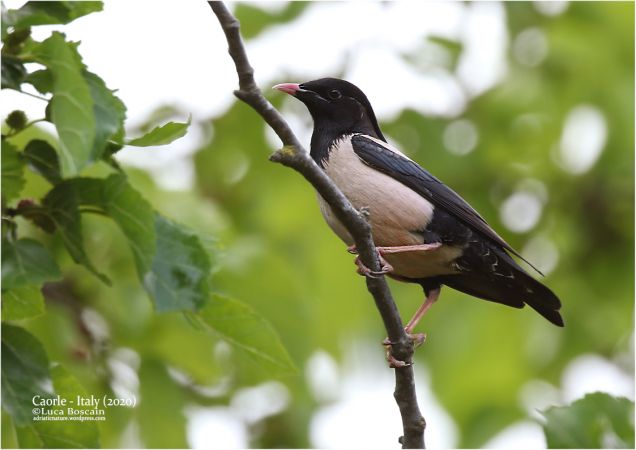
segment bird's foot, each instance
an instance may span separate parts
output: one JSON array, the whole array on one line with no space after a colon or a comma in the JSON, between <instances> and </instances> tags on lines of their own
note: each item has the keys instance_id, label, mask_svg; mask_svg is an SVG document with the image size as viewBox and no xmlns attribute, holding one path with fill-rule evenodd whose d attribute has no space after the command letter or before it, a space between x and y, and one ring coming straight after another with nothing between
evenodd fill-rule
<instances>
[{"instance_id":1,"label":"bird's foot","mask_svg":"<svg viewBox=\"0 0 636 450\"><path fill-rule=\"evenodd\" d=\"M427 336L426 333L415 333L413 334L408 334L409 338L413 341L415 349L421 346L425 341Z\"/></svg>"},{"instance_id":2,"label":"bird's foot","mask_svg":"<svg viewBox=\"0 0 636 450\"><path fill-rule=\"evenodd\" d=\"M379 261L380 261L381 268L378 272L370 269L361 261L359 255L354 261L355 265L358 267L356 272L362 276L366 276L372 278L378 278L381 276L393 271L393 267L382 257L382 252L380 247L376 248ZM347 247L347 251L352 254L357 255L359 254L355 244Z\"/></svg>"},{"instance_id":3,"label":"bird's foot","mask_svg":"<svg viewBox=\"0 0 636 450\"><path fill-rule=\"evenodd\" d=\"M365 276L371 278L378 278L384 275L393 271L393 267L383 258L378 251L378 257L380 262L381 268L378 272L370 269L363 264L359 256L356 257L354 262L358 268L357 268L356 272L360 275Z\"/></svg>"},{"instance_id":4,"label":"bird's foot","mask_svg":"<svg viewBox=\"0 0 636 450\"><path fill-rule=\"evenodd\" d=\"M386 348L386 359L389 364L389 368L398 368L407 367L413 364L409 363L396 359L392 354L392 350L393 342L390 341L388 337L382 341L382 345ZM426 338L426 333L417 333L413 334L407 333L407 335L412 341L414 345L414 349L419 347L425 342Z\"/></svg>"}]
</instances>

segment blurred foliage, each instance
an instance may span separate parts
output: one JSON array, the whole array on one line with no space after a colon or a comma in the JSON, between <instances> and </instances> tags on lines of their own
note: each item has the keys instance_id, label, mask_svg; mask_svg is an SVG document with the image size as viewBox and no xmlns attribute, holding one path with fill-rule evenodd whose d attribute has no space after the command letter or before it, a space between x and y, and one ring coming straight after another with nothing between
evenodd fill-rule
<instances>
[{"instance_id":1,"label":"blurred foliage","mask_svg":"<svg viewBox=\"0 0 636 450\"><path fill-rule=\"evenodd\" d=\"M598 392L589 394L566 407L553 407L542 413L546 420L544 427L547 440L548 448L634 448L634 402L625 398L616 398L604 393Z\"/></svg>"},{"instance_id":2,"label":"blurred foliage","mask_svg":"<svg viewBox=\"0 0 636 450\"><path fill-rule=\"evenodd\" d=\"M314 397L304 375L289 370L293 365L305 370L307 361L319 349L342 361L349 356L351 341L377 343L378 371L382 369L382 323L341 242L324 225L312 188L292 171L267 161L269 142L263 122L248 106L237 102L219 117L191 119L206 137L194 157L194 188L185 192L163 191L146 171L119 167L116 154L127 141L121 127L126 109L96 75L83 68L77 46L56 32L43 47L15 24L62 23L100 8L61 2L60 10L37 11L38 22L26 20L26 13L3 16L2 87L17 89L27 82L43 94L65 93L68 87L56 75L75 67L72 78L85 88L70 92L83 104L108 105L104 109L84 107L85 123L70 121L66 103L51 106L46 119L59 126L81 127L82 145L61 133L59 141L27 121L26 128L3 128L2 157L3 227L3 340L29 349L35 360L17 381L28 386L19 395L30 396L28 380L39 377L69 379L64 388L113 397L135 395L141 400L136 408L108 408L107 420L97 423L100 446L182 447L189 444L185 428L189 406L230 408L240 390L276 378L289 390L291 401L286 410L248 425L251 447L308 448L310 419L324 401ZM466 198L514 247L522 249L538 236L555 243L559 264L544 280L561 297L566 328L557 330L530 309L520 310L480 301L447 289L421 325L429 337L415 357L429 371L434 393L459 427L459 447L479 447L503 428L528 416L518 396L525 383L539 379L559 387L564 369L580 354L596 353L625 366L624 370L633 374L633 363L621 363L633 337L634 259L634 8L632 3L572 2L564 13L553 17L539 13L531 3L516 2L504 4L511 43L526 29L538 29L545 35L549 52L538 65L523 65L509 48L508 72L492 89L472 99L460 117L427 117L408 109L381 128L416 160ZM569 174L555 160L568 112L580 105L593 105L607 122L607 140L599 160L583 174ZM541 183L548 195L539 223L527 233L507 232L498 208L528 178ZM248 39L307 13L307 2L293 2L274 13L251 4L238 3L235 10ZM22 402L4 398L5 360L15 355L3 349L2 447L50 445L37 439L38 429L23 430ZM477 148L464 156L445 150L444 137L448 125L459 118L471 121L478 133ZM423 297L418 286L392 283L393 292L405 317L415 309ZM182 136L188 124L176 124L153 130L155 123L144 125L141 144ZM462 43L434 36L429 43L449 51L452 71L464 50ZM168 279L180 294L163 296L154 280ZM22 274L21 257L31 255L41 264ZM145 218L140 229L124 213L131 212ZM68 217L48 214L58 208L79 212ZM42 70L30 73L23 64L37 60ZM71 64L49 63L51 53ZM174 263L185 271L176 273L163 265ZM272 95L275 107L288 100ZM212 287L213 299L199 296Z\"/></svg>"},{"instance_id":3,"label":"blurred foliage","mask_svg":"<svg viewBox=\"0 0 636 450\"><path fill-rule=\"evenodd\" d=\"M213 238L162 216L131 184L127 174L112 156L124 146L147 147L169 144L185 135L191 123L170 122L155 127L140 137L126 140L124 126L126 107L97 74L87 71L76 43L57 30L41 43L31 38L30 26L66 23L102 8L102 2L31 2L14 11L3 7L2 87L24 93L23 84L29 84L46 97L38 97L46 103L45 116L29 122L24 111L15 110L6 117L2 138L2 392L4 423L3 445L38 448L91 448L100 446L98 421L79 422L76 417L93 412L78 400L87 396L100 398L105 412L108 397L129 406L136 402L136 392L122 396L113 379L122 368L110 353L109 326L102 314L87 307L91 300L73 292L80 284L88 291L104 287L110 290L114 279L102 272L110 256L125 259L125 274L135 273L158 313L172 312L185 314L191 328L199 327L195 340L207 342L202 353L179 358L181 347L160 346L162 339L154 338L148 354L144 354L139 371L141 401L137 416L144 443L149 446L185 447L185 412L176 405L185 402L182 389L175 381L165 363L180 363L190 369L194 360L213 360L212 350L217 334L264 365L275 366L278 374L294 373L296 369L270 323L242 302L213 294L210 278L213 256L217 251ZM97 257L84 235L99 236L99 227L87 223L87 214L112 219L129 250L112 254L103 246L101 252L110 255L105 260ZM56 336L43 339L55 348L46 348L35 334L26 330L40 319ZM72 358L89 363L81 368L93 389L86 391L72 370L73 362L68 360L68 351ZM193 374L208 380L219 372L212 361L212 370L206 370L206 364L197 363ZM56 127L57 139L52 138L32 125L47 121ZM119 312L131 318L136 330L137 318L125 292L126 303ZM68 403L38 403L36 399L61 399ZM85 274L72 273L79 266L95 277L86 279ZM55 301L63 305L58 313L60 322L55 323ZM57 326L69 329L65 340ZM67 414L64 405L77 412ZM112 238L112 227L104 238Z\"/></svg>"}]
</instances>

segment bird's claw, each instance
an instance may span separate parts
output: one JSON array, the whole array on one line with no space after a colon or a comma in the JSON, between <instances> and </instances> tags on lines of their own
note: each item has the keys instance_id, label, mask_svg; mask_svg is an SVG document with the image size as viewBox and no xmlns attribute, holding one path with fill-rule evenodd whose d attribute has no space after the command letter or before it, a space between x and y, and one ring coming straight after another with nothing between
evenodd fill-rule
<instances>
[{"instance_id":1,"label":"bird's claw","mask_svg":"<svg viewBox=\"0 0 636 450\"><path fill-rule=\"evenodd\" d=\"M393 356L391 350L394 343L387 337L382 341L382 345L386 348L386 359L389 364L389 368L398 368L407 367L412 365L412 363L408 363L397 359ZM414 348L418 348L420 346L425 342L426 338L426 333L418 333L414 334L406 333L410 340L411 339L414 344Z\"/></svg>"},{"instance_id":2,"label":"bird's claw","mask_svg":"<svg viewBox=\"0 0 636 450\"><path fill-rule=\"evenodd\" d=\"M387 337L383 340L382 344L385 348L386 354L386 359L390 368L400 368L407 367L412 365L412 363L408 363L397 359L392 355L392 347L393 343Z\"/></svg>"},{"instance_id":3,"label":"bird's claw","mask_svg":"<svg viewBox=\"0 0 636 450\"><path fill-rule=\"evenodd\" d=\"M381 268L379 271L375 271L368 268L361 260L359 256L356 257L354 263L358 268L356 272L361 275L372 278L378 278L394 270L392 266L383 258L382 253L380 249L376 249L378 258L380 262ZM358 255L358 251L355 244L348 247L347 251L352 254Z\"/></svg>"},{"instance_id":4,"label":"bird's claw","mask_svg":"<svg viewBox=\"0 0 636 450\"><path fill-rule=\"evenodd\" d=\"M365 276L371 278L379 278L384 275L393 271L394 270L392 266L378 254L380 260L381 268L378 272L370 269L363 264L358 255L354 262L358 268L356 272L360 275Z\"/></svg>"},{"instance_id":5,"label":"bird's claw","mask_svg":"<svg viewBox=\"0 0 636 450\"><path fill-rule=\"evenodd\" d=\"M389 349L388 351L387 349L386 358L389 365L389 368L400 368L412 366L412 363L408 363L397 359L393 357Z\"/></svg>"},{"instance_id":6,"label":"bird's claw","mask_svg":"<svg viewBox=\"0 0 636 450\"><path fill-rule=\"evenodd\" d=\"M421 346L425 341L427 336L426 333L416 333L414 334L408 334L409 338L413 341L414 344L414 348L417 348Z\"/></svg>"}]
</instances>

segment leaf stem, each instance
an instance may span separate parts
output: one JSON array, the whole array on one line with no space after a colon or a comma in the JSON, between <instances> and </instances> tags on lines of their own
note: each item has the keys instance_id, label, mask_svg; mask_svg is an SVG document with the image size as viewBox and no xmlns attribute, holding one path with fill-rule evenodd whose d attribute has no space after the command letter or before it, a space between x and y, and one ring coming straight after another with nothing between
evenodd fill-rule
<instances>
[{"instance_id":1,"label":"leaf stem","mask_svg":"<svg viewBox=\"0 0 636 450\"><path fill-rule=\"evenodd\" d=\"M25 95L30 96L37 99L48 102L50 101L50 98L48 98L35 94L34 94L21 90L16 91L19 92Z\"/></svg>"}]
</instances>

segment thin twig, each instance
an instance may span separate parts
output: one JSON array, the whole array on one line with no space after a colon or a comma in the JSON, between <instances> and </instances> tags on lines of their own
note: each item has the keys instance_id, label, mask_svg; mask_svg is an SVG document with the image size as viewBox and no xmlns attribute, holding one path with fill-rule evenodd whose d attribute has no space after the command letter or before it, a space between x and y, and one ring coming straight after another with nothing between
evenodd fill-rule
<instances>
[{"instance_id":1,"label":"thin twig","mask_svg":"<svg viewBox=\"0 0 636 450\"><path fill-rule=\"evenodd\" d=\"M221 1L208 1L210 6L215 14L225 34L229 47L229 53L234 62L239 80L239 90L234 91L235 96L252 107L276 133L285 146L271 155L270 160L292 168L304 176L327 202L354 239L361 261L372 270L380 271L380 264L372 238L370 226L363 215L357 211L324 172L311 158L281 115L262 94L254 79L254 71L249 62L240 33L240 26L238 21ZM392 354L396 359L406 362L407 366L395 369L396 385L394 395L401 414L404 434L400 439L403 448L424 448L424 436L425 422L420 412L415 393L414 372L411 364L414 350L412 341L406 334L397 308L385 279L366 277L367 287L374 299L385 326L389 340L393 343Z\"/></svg>"}]
</instances>

